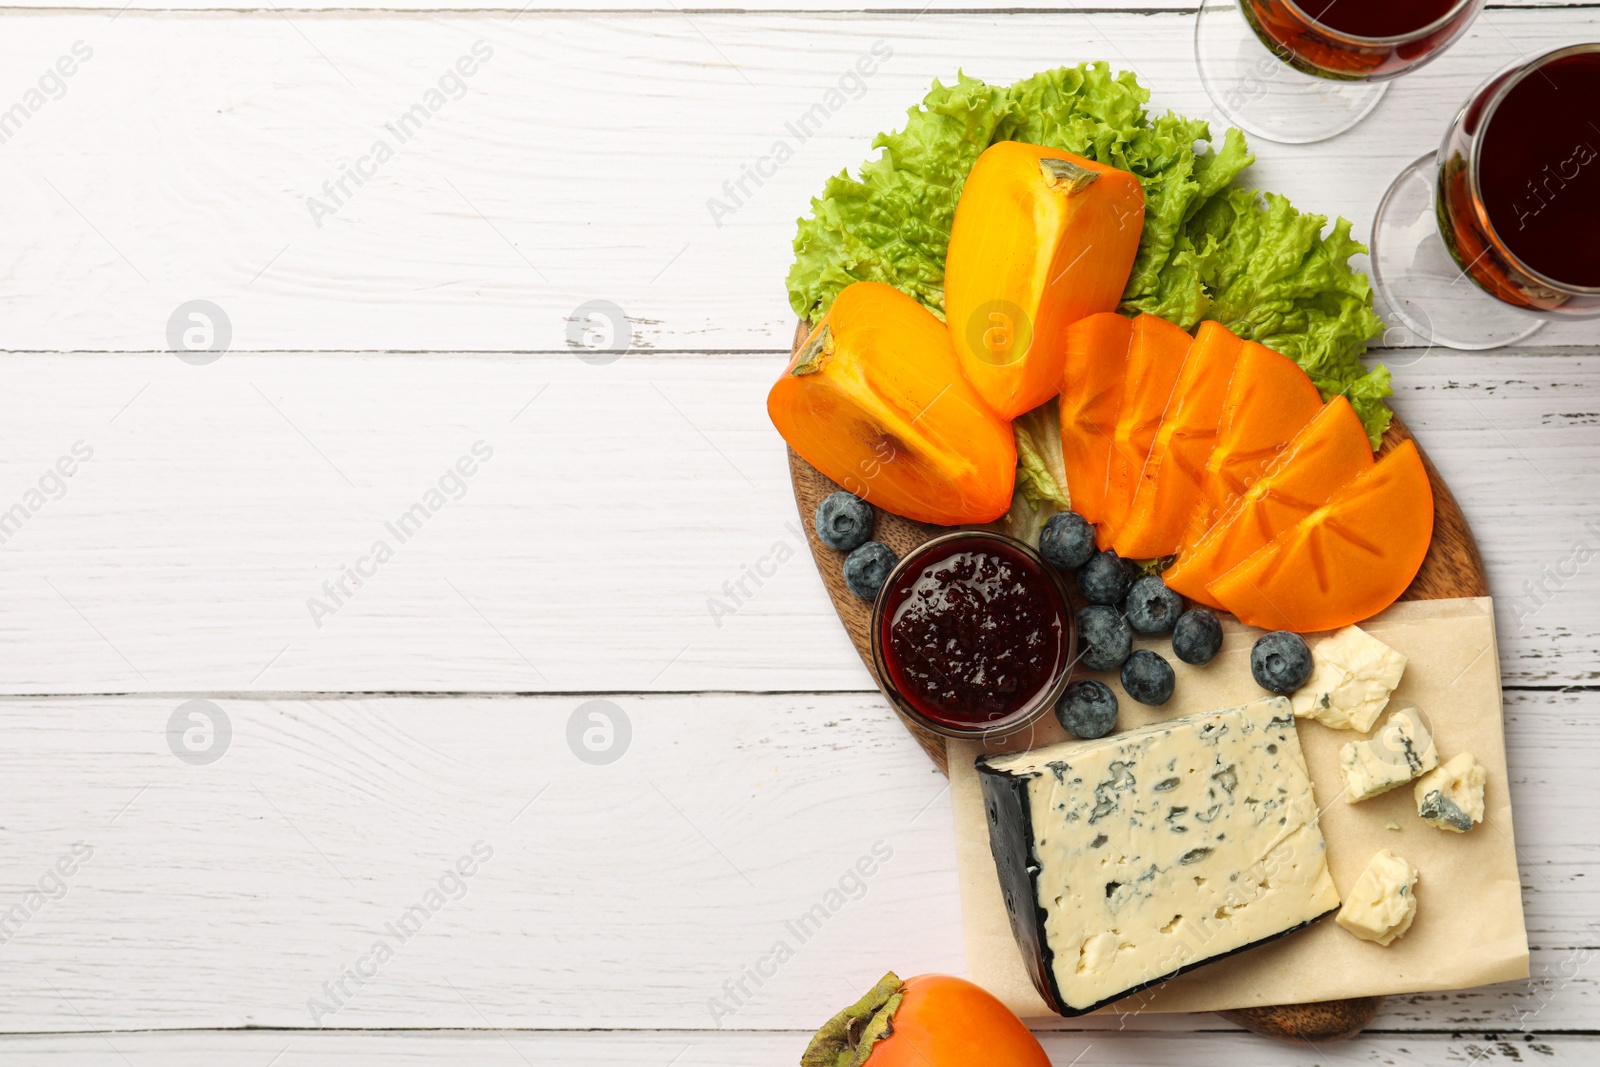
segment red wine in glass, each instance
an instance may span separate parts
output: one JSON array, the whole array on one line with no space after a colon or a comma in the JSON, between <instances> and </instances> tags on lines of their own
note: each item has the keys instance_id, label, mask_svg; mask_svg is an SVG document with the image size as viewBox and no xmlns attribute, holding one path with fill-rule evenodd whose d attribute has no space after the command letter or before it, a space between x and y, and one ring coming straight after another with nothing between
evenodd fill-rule
<instances>
[{"instance_id":1,"label":"red wine in glass","mask_svg":"<svg viewBox=\"0 0 1600 1067\"><path fill-rule=\"evenodd\" d=\"M1458 6L1456 0L1308 0L1303 9L1316 23L1338 33L1368 38L1383 38L1409 35L1441 21Z\"/></svg>"},{"instance_id":2,"label":"red wine in glass","mask_svg":"<svg viewBox=\"0 0 1600 1067\"><path fill-rule=\"evenodd\" d=\"M1195 27L1195 56L1200 79L1222 116L1254 135L1285 143L1309 143L1326 139L1355 126L1378 104L1390 81L1431 60L1464 33L1486 0L1201 0Z\"/></svg>"},{"instance_id":3,"label":"red wine in glass","mask_svg":"<svg viewBox=\"0 0 1600 1067\"><path fill-rule=\"evenodd\" d=\"M1523 69L1498 76L1466 107L1445 140L1439 176L1438 206L1444 239L1461 267L1483 288L1511 305L1568 314L1600 309L1600 46L1580 46L1550 55Z\"/></svg>"},{"instance_id":4,"label":"red wine in glass","mask_svg":"<svg viewBox=\"0 0 1600 1067\"><path fill-rule=\"evenodd\" d=\"M1571 45L1496 73L1463 107L1445 134L1440 150L1414 162L1392 184L1377 212L1371 243L1373 278L1385 310L1428 342L1463 349L1487 349L1524 339L1548 321L1600 317L1600 42Z\"/></svg>"},{"instance_id":5,"label":"red wine in glass","mask_svg":"<svg viewBox=\"0 0 1600 1067\"><path fill-rule=\"evenodd\" d=\"M1246 17L1264 44L1290 65L1309 74L1343 80L1377 80L1395 77L1428 61L1456 38L1478 13L1483 0L1299 0L1239 0Z\"/></svg>"}]
</instances>

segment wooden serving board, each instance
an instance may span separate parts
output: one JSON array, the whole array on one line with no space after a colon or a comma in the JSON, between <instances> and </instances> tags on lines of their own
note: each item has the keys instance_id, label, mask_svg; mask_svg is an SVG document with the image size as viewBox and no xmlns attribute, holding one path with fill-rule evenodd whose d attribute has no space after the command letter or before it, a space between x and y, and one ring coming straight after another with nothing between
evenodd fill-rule
<instances>
[{"instance_id":1,"label":"wooden serving board","mask_svg":"<svg viewBox=\"0 0 1600 1067\"><path fill-rule=\"evenodd\" d=\"M1417 600L1488 596L1487 576L1475 539L1454 495L1418 445L1434 494L1435 512L1433 539L1419 572L1400 599ZM793 490L812 555L836 610L857 651L881 691L884 685L873 664L870 643L871 605L850 593L841 574L844 554L822 544L816 535L812 516L822 499L841 488L790 448L789 463ZM1256 1032L1287 1039L1318 1041L1337 1040L1358 1033L1375 1015L1385 999L1380 997L1224 1011L1217 1014ZM873 538L888 545L900 558L948 528L915 522L876 508ZM900 719L943 773L949 774L944 739L901 715ZM1404 423L1396 416L1381 442L1380 455L1413 437ZM803 321L797 327L793 346L796 350L810 331Z\"/></svg>"}]
</instances>

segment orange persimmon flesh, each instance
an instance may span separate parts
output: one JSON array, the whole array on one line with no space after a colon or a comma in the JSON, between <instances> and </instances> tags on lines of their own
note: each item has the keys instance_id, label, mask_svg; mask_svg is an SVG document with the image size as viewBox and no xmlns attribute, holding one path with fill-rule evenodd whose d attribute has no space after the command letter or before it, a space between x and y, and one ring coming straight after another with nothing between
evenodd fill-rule
<instances>
[{"instance_id":1,"label":"orange persimmon flesh","mask_svg":"<svg viewBox=\"0 0 1600 1067\"><path fill-rule=\"evenodd\" d=\"M1127 513L1137 478L1141 473L1193 337L1157 315L1142 314L1133 321L1123 393L1108 460L1102 520L1098 525L1097 539L1102 549L1110 546Z\"/></svg>"},{"instance_id":2,"label":"orange persimmon flesh","mask_svg":"<svg viewBox=\"0 0 1600 1067\"><path fill-rule=\"evenodd\" d=\"M1064 466L1073 510L1092 523L1103 519L1108 462L1122 400L1133 321L1113 311L1083 317L1066 331L1066 356L1059 404Z\"/></svg>"},{"instance_id":3,"label":"orange persimmon flesh","mask_svg":"<svg viewBox=\"0 0 1600 1067\"><path fill-rule=\"evenodd\" d=\"M1011 420L1055 396L1061 384L1066 328L1088 314L1113 311L1124 291L1142 231L1144 196L1139 180L1130 173L1055 149L1005 140L985 149L966 178L952 224L944 281L945 315L960 363L969 381L999 415Z\"/></svg>"},{"instance_id":4,"label":"orange persimmon flesh","mask_svg":"<svg viewBox=\"0 0 1600 1067\"><path fill-rule=\"evenodd\" d=\"M1245 341L1242 346L1224 404L1215 449L1205 464L1200 500L1188 523L1179 551L1197 541L1225 510L1266 472L1293 437L1317 415L1323 406L1320 394L1308 375L1292 360L1254 341Z\"/></svg>"},{"instance_id":5,"label":"orange persimmon flesh","mask_svg":"<svg viewBox=\"0 0 1600 1067\"><path fill-rule=\"evenodd\" d=\"M856 495L891 512L919 521L948 525L990 522L1008 511L1015 483L1016 453L1012 428L988 407L962 376L945 325L912 298L880 282L857 282L843 290L769 392L768 415L787 443L821 472Z\"/></svg>"},{"instance_id":6,"label":"orange persimmon flesh","mask_svg":"<svg viewBox=\"0 0 1600 1067\"><path fill-rule=\"evenodd\" d=\"M1243 342L1218 322L1202 322L1187 353L1146 459L1133 488L1126 518L1114 534L1114 549L1124 559L1149 559L1173 554L1200 497L1205 464L1214 451L1225 400Z\"/></svg>"},{"instance_id":7,"label":"orange persimmon flesh","mask_svg":"<svg viewBox=\"0 0 1600 1067\"><path fill-rule=\"evenodd\" d=\"M1380 458L1375 465L1344 486L1325 503L1222 576L1210 582L1207 588L1221 605L1250 626L1306 632L1336 629L1366 619L1388 607L1402 594L1418 572L1432 539L1434 505L1427 472L1414 442L1407 440Z\"/></svg>"},{"instance_id":8,"label":"orange persimmon flesh","mask_svg":"<svg viewBox=\"0 0 1600 1067\"><path fill-rule=\"evenodd\" d=\"M1161 577L1172 590L1215 609L1222 606L1208 589L1208 583L1222 576L1272 539L1326 502L1336 491L1373 465L1372 451L1363 425L1346 398L1337 395L1287 446L1267 474L1243 493L1195 545L1183 552Z\"/></svg>"}]
</instances>

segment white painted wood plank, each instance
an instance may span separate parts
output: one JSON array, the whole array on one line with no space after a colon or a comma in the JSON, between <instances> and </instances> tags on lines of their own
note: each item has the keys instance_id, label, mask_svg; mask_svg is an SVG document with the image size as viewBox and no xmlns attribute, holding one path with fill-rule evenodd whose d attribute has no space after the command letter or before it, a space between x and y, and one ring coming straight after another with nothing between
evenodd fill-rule
<instances>
[{"instance_id":1,"label":"white painted wood plank","mask_svg":"<svg viewBox=\"0 0 1600 1067\"><path fill-rule=\"evenodd\" d=\"M0 518L22 505L25 522L0 523L0 693L870 689L803 547L782 444L765 417L764 392L782 360L776 356L632 356L607 367L564 356L229 355L208 367L188 366L170 355L14 356L0 362ZM1600 439L1591 423L1600 409L1600 358L1526 351L1485 357L1435 354L1397 370L1398 405L1459 496L1485 552L1500 615L1502 669L1507 685L1590 683L1600 673L1600 572L1573 555L1579 540L1600 549L1600 511L1590 490ZM478 442L494 451L404 542L391 530ZM94 452L67 480L46 473L78 443ZM375 574L343 596L322 590L358 564ZM375 541L394 555L380 565L371 557Z\"/></svg>"},{"instance_id":2,"label":"white painted wood plank","mask_svg":"<svg viewBox=\"0 0 1600 1067\"><path fill-rule=\"evenodd\" d=\"M784 348L793 329L784 289L794 222L828 174L861 162L876 131L896 125L933 79L966 72L1005 81L1058 64L1102 58L1136 70L1155 93L1155 106L1203 116L1211 111L1192 64L1191 16L1055 13L891 16L709 14L385 16L264 10L244 14L42 13L13 15L0 42L0 64L10 71L45 73L80 40L93 54L6 142L0 193L13 206L0 349L144 349L164 346L169 316L186 300L210 298L227 311L235 349L564 350L574 309L591 300L611 300L631 318L635 343L664 349ZM1436 143L1451 116L1482 77L1518 55L1598 35L1600 9L1489 10L1465 39L1427 70L1401 82L1357 132L1316 146L1262 145L1253 180L1319 212L1347 214L1362 232L1393 174ZM786 126L819 102L878 41L894 53L814 135L798 139ZM719 225L706 205L783 138L795 156ZM423 100L480 39L492 52L404 142L386 127ZM1541 345L1594 337L1592 329L1547 330ZM16 77L0 105L25 98L32 74ZM394 158L364 164L379 138L391 142ZM332 217L312 217L311 196L338 207ZM341 176L358 163L371 175L358 187ZM345 193L324 193L323 183L343 180Z\"/></svg>"},{"instance_id":3,"label":"white painted wood plank","mask_svg":"<svg viewBox=\"0 0 1600 1067\"><path fill-rule=\"evenodd\" d=\"M179 1032L96 1035L27 1035L0 1038L0 1055L16 1067L253 1067L274 1061L282 1067L330 1067L374 1063L406 1067L582 1063L591 1067L747 1067L751 1064L789 1064L797 1061L810 1035L797 1032L736 1033L693 1031L622 1033L550 1033L507 1031L484 1033L184 1031ZM1367 1033L1351 1041L1319 1048L1281 1043L1240 1031L1198 1035L1133 1033L1041 1034L1041 1041L1053 1064L1104 1067L1139 1064L1149 1067L1191 1067L1198 1062L1236 1064L1245 1067L1324 1067L1328 1064L1406 1064L1415 1067L1459 1067L1473 1063L1491 1067L1532 1062L1548 1067L1590 1065L1600 1053L1600 1041L1587 1035L1505 1036Z\"/></svg>"},{"instance_id":4,"label":"white painted wood plank","mask_svg":"<svg viewBox=\"0 0 1600 1067\"><path fill-rule=\"evenodd\" d=\"M1504 684L1591 684L1600 674L1600 633L1579 618L1600 593L1594 558L1600 551L1600 507L1595 506L1591 479L1600 462L1600 439L1593 433L1596 405L1588 401L1600 388L1600 361L1584 350L1549 358L1509 352L1487 357L1482 364L1459 353L1436 350L1418 358L1395 352L1396 409L1407 421L1461 503L1482 550L1496 602Z\"/></svg>"},{"instance_id":5,"label":"white painted wood plank","mask_svg":"<svg viewBox=\"0 0 1600 1067\"><path fill-rule=\"evenodd\" d=\"M864 698L723 697L618 701L633 733L621 760L590 767L570 751L565 731L579 699L220 702L233 730L226 756L206 767L175 759L164 732L176 699L6 703L2 785L7 820L0 897L10 905L80 839L93 850L60 899L47 904L2 947L0 1029L17 1030L237 1025L296 1026L756 1027L807 1022L892 965L914 972L962 967L945 783L902 729ZM752 1001L714 1019L707 1003L783 938L795 953ZM445 885L445 901L408 940L389 932L476 845L481 862L472 876ZM358 967L378 971L365 985L330 993L323 985ZM817 903L838 905L802 937L787 928ZM383 938L396 954L380 966L366 958Z\"/></svg>"},{"instance_id":6,"label":"white painted wood plank","mask_svg":"<svg viewBox=\"0 0 1600 1067\"><path fill-rule=\"evenodd\" d=\"M178 698L12 699L0 703L1 908L23 905L0 946L0 1031L39 1031L233 1026L786 1029L812 1028L887 970L965 972L945 782L875 697L847 695L616 697L632 733L622 756L608 766L582 763L566 739L580 697L217 701L232 736L220 759L200 766L176 758L166 732ZM1590 1028L1598 1014L1596 845L1588 822L1572 816L1592 793L1586 755L1600 743L1600 694L1515 693L1508 700L1507 728L1536 982L1390 1001L1379 1028L1555 1031ZM1214 1017L1128 1016L1080 1021L1092 1030L1216 1027ZM404 938L388 929L437 886L445 893ZM480 860L467 878L440 878L476 846ZM81 841L67 878L48 874ZM24 895L39 884L59 899L31 900ZM365 975L331 991L348 967ZM766 969L759 987L744 971Z\"/></svg>"}]
</instances>

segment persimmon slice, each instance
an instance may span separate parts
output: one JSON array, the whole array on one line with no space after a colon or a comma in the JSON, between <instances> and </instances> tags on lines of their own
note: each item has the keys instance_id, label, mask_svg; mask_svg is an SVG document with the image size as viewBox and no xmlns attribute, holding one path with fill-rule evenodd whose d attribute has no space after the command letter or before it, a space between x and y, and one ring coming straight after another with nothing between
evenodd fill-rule
<instances>
[{"instance_id":1,"label":"persimmon slice","mask_svg":"<svg viewBox=\"0 0 1600 1067\"><path fill-rule=\"evenodd\" d=\"M1193 545L1225 511L1229 505L1261 478L1292 439L1322 408L1321 396L1308 375L1290 359L1258 343L1247 340L1242 346L1222 411L1215 449L1206 462L1199 502L1189 519L1179 549Z\"/></svg>"},{"instance_id":2,"label":"persimmon slice","mask_svg":"<svg viewBox=\"0 0 1600 1067\"><path fill-rule=\"evenodd\" d=\"M1222 606L1206 586L1327 501L1337 490L1374 464L1370 444L1359 418L1346 398L1337 395L1296 435L1267 472L1224 512L1217 522L1161 576L1168 586L1189 598L1215 608Z\"/></svg>"},{"instance_id":3,"label":"persimmon slice","mask_svg":"<svg viewBox=\"0 0 1600 1067\"><path fill-rule=\"evenodd\" d=\"M1139 179L1129 172L1051 148L1006 140L985 149L966 177L952 224L947 255L944 288L946 318L963 372L993 410L1011 420L1055 396L1061 384L1065 329L1087 315L1115 310L1126 285L1142 232L1144 197Z\"/></svg>"},{"instance_id":4,"label":"persimmon slice","mask_svg":"<svg viewBox=\"0 0 1600 1067\"><path fill-rule=\"evenodd\" d=\"M1202 322L1187 353L1144 465L1135 482L1127 515L1114 537L1114 548L1125 559L1146 559L1170 555L1177 549L1186 525L1200 497L1205 466L1215 450L1223 408L1243 342L1218 322Z\"/></svg>"},{"instance_id":5,"label":"persimmon slice","mask_svg":"<svg viewBox=\"0 0 1600 1067\"><path fill-rule=\"evenodd\" d=\"M1127 514L1136 481L1142 471L1193 337L1163 318L1146 313L1133 320L1123 394L1108 461L1104 511L1097 535L1101 548L1110 547Z\"/></svg>"},{"instance_id":6,"label":"persimmon slice","mask_svg":"<svg viewBox=\"0 0 1600 1067\"><path fill-rule=\"evenodd\" d=\"M1214 597L1243 622L1257 627L1305 632L1329 630L1360 622L1387 608L1403 593L1421 567L1433 535L1434 505L1427 473L1415 443L1408 440L1394 448L1314 511L1208 586Z\"/></svg>"},{"instance_id":7,"label":"persimmon slice","mask_svg":"<svg viewBox=\"0 0 1600 1067\"><path fill-rule=\"evenodd\" d=\"M924 522L950 525L990 522L1008 511L1015 483L1015 439L1010 425L990 410L962 375L945 325L912 298L885 284L858 281L843 290L768 393L768 411L772 422L791 447L824 474L854 494L893 513Z\"/></svg>"},{"instance_id":8,"label":"persimmon slice","mask_svg":"<svg viewBox=\"0 0 1600 1067\"><path fill-rule=\"evenodd\" d=\"M1119 313L1105 312L1083 318L1067 329L1065 366L1059 404L1064 463L1072 509L1092 523L1100 521L1104 513L1108 461L1123 396L1133 321Z\"/></svg>"}]
</instances>

